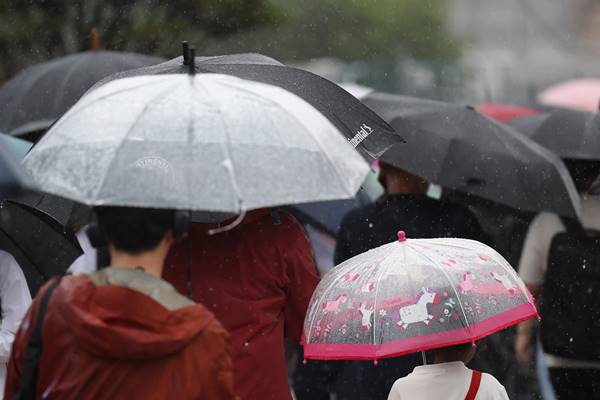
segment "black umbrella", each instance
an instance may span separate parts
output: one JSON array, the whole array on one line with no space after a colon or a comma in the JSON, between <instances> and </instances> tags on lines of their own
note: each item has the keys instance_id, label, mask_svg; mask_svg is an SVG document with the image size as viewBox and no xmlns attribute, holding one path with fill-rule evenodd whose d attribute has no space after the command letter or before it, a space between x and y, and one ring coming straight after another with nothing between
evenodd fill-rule
<instances>
[{"instance_id":1,"label":"black umbrella","mask_svg":"<svg viewBox=\"0 0 600 400\"><path fill-rule=\"evenodd\" d=\"M311 225L317 229L336 238L344 216L350 211L359 207L372 203L372 200L361 190L354 199L335 200L323 202L305 203L296 205L289 207L289 211L296 216L301 223Z\"/></svg>"},{"instance_id":2,"label":"black umbrella","mask_svg":"<svg viewBox=\"0 0 600 400\"><path fill-rule=\"evenodd\" d=\"M0 198L5 198L19 193L24 187L28 185L28 179L23 171L20 163L18 160L7 148L0 146Z\"/></svg>"},{"instance_id":3,"label":"black umbrella","mask_svg":"<svg viewBox=\"0 0 600 400\"><path fill-rule=\"evenodd\" d=\"M46 214L24 205L15 203L9 200L5 200L0 205L0 249L9 252L17 260L25 275L30 290L33 296L45 281L52 276L64 274L73 261L82 254L81 248L72 232L66 230L55 220Z\"/></svg>"},{"instance_id":4,"label":"black umbrella","mask_svg":"<svg viewBox=\"0 0 600 400\"><path fill-rule=\"evenodd\" d=\"M34 191L25 191L18 196L10 199L15 203L37 210L42 213L49 216L57 222L65 229L71 231L75 231L91 222L92 218L92 211L90 207L77 202L47 193Z\"/></svg>"},{"instance_id":5,"label":"black umbrella","mask_svg":"<svg viewBox=\"0 0 600 400\"><path fill-rule=\"evenodd\" d=\"M600 160L600 117L599 113L593 113L562 109L556 109L549 113L531 117L519 118L509 122L511 126L530 137L562 158L584 160Z\"/></svg>"},{"instance_id":6,"label":"black umbrella","mask_svg":"<svg viewBox=\"0 0 600 400\"><path fill-rule=\"evenodd\" d=\"M407 143L400 148L395 147L382 156L381 160L416 174L444 187L472 194L504 204L520 210L549 210L563 215L578 216L580 212L580 202L577 192L565 166L558 157L511 128L490 119L478 113L471 107L452 105L447 103L373 92L362 99L365 104L377 112L393 126L399 119L403 127L408 123L412 129L406 130Z\"/></svg>"},{"instance_id":7,"label":"black umbrella","mask_svg":"<svg viewBox=\"0 0 600 400\"><path fill-rule=\"evenodd\" d=\"M47 129L52 123L66 112L89 88L102 78L117 72L154 64L161 62L161 58L132 53L96 50L92 50L67 56L33 66L26 69L0 87L0 131L12 135L22 136Z\"/></svg>"},{"instance_id":8,"label":"black umbrella","mask_svg":"<svg viewBox=\"0 0 600 400\"><path fill-rule=\"evenodd\" d=\"M212 57L195 57L195 68L198 73L219 73L278 86L295 94L309 103L327 117L366 158L372 160L377 158L393 145L403 142L402 137L395 131L402 131L402 126L397 125L395 130L371 110L339 86L317 75L301 69L286 66L271 58L258 54L235 54ZM123 72L107 78L100 82L97 86L115 79L140 75L178 73L188 73L187 61L182 56L151 67Z\"/></svg>"}]
</instances>

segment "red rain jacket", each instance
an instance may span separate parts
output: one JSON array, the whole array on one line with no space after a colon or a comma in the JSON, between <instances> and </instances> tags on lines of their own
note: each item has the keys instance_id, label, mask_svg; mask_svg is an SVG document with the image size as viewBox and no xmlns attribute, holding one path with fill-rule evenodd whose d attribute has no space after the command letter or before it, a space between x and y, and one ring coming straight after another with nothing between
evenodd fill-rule
<instances>
[{"instance_id":1,"label":"red rain jacket","mask_svg":"<svg viewBox=\"0 0 600 400\"><path fill-rule=\"evenodd\" d=\"M297 342L300 338L307 306L318 280L311 247L303 228L292 215L281 211L272 217L269 210L250 211L239 226L230 231L209 236L206 224L193 224L189 238L173 247L167 259L163 276L181 292L187 294L190 289L194 300L209 308L232 336L235 392L244 400L291 399L284 353L284 336Z\"/></svg>"},{"instance_id":2,"label":"red rain jacket","mask_svg":"<svg viewBox=\"0 0 600 400\"><path fill-rule=\"evenodd\" d=\"M49 301L42 333L43 347L38 370L37 399L233 399L231 361L229 351L229 335L204 307L193 303L176 292L172 286L141 271L109 268L89 276L83 275L64 277ZM27 313L17 334L9 362L5 398L11 400L20 383L24 352L38 311L40 298L47 289L47 284L40 292Z\"/></svg>"}]
</instances>

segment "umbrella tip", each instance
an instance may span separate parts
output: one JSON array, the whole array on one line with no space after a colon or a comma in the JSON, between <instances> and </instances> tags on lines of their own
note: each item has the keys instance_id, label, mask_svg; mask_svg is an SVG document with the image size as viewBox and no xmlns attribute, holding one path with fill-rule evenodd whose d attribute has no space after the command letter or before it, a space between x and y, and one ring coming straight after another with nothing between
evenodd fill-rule
<instances>
[{"instance_id":1,"label":"umbrella tip","mask_svg":"<svg viewBox=\"0 0 600 400\"><path fill-rule=\"evenodd\" d=\"M407 238L406 235L407 234L403 231L398 231L397 233L397 237L399 242L405 242Z\"/></svg>"},{"instance_id":2,"label":"umbrella tip","mask_svg":"<svg viewBox=\"0 0 600 400\"><path fill-rule=\"evenodd\" d=\"M91 32L90 33L90 50L97 50L101 48L99 32L96 28L92 28Z\"/></svg>"},{"instance_id":3,"label":"umbrella tip","mask_svg":"<svg viewBox=\"0 0 600 400\"><path fill-rule=\"evenodd\" d=\"M181 45L182 45L183 64L184 65L188 65L189 63L189 45L187 41L182 41Z\"/></svg>"},{"instance_id":4,"label":"umbrella tip","mask_svg":"<svg viewBox=\"0 0 600 400\"><path fill-rule=\"evenodd\" d=\"M195 50L193 46L189 48L188 57L189 59L188 63L189 68L188 71L189 75L193 76L196 73L195 68Z\"/></svg>"}]
</instances>

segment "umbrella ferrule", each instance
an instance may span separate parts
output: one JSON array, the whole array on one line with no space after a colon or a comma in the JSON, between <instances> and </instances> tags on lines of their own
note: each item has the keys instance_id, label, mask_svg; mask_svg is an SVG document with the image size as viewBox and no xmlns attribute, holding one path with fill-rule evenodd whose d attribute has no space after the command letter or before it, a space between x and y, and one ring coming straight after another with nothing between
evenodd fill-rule
<instances>
[{"instance_id":1,"label":"umbrella ferrule","mask_svg":"<svg viewBox=\"0 0 600 400\"><path fill-rule=\"evenodd\" d=\"M189 48L188 57L188 63L189 67L188 72L190 76L194 76L196 72L195 69L195 50L193 46Z\"/></svg>"}]
</instances>

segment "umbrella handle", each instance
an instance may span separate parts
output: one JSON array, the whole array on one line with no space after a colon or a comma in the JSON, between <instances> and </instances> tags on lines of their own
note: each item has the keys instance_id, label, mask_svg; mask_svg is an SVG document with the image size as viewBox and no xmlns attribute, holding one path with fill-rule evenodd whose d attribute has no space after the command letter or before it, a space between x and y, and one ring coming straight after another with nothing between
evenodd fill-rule
<instances>
[{"instance_id":1,"label":"umbrella handle","mask_svg":"<svg viewBox=\"0 0 600 400\"><path fill-rule=\"evenodd\" d=\"M426 355L425 351L421 351L422 358L423 364L423 365L427 365Z\"/></svg>"},{"instance_id":2,"label":"umbrella handle","mask_svg":"<svg viewBox=\"0 0 600 400\"><path fill-rule=\"evenodd\" d=\"M212 229L208 229L208 235L212 236L213 235L221 233L226 232L233 229L239 225L245 217L246 213L246 212L243 208L242 211L238 217L233 221L229 224L225 226Z\"/></svg>"}]
</instances>

